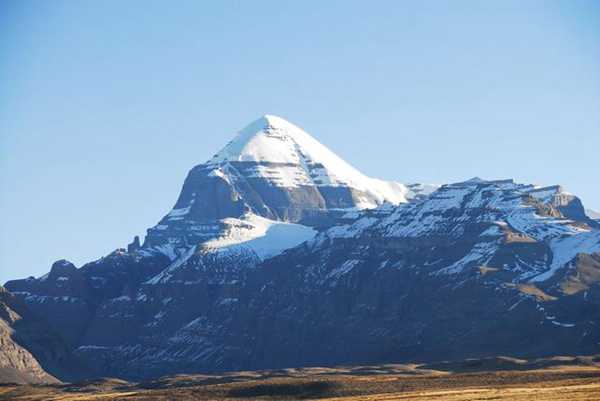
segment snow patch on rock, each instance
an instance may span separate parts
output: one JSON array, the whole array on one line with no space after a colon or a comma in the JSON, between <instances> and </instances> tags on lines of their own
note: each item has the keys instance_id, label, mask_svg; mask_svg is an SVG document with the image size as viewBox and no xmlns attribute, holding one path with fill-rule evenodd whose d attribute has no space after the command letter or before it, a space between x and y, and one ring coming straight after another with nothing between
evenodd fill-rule
<instances>
[{"instance_id":1,"label":"snow patch on rock","mask_svg":"<svg viewBox=\"0 0 600 401\"><path fill-rule=\"evenodd\" d=\"M222 251L235 250L242 248L253 251L260 259L265 259L279 254L285 250L298 245L314 237L317 233L313 228L298 224L276 221L265 218L252 214L248 214L242 219L228 218L223 221L229 225L229 229L225 235L208 241L202 244L202 248Z\"/></svg>"}]
</instances>

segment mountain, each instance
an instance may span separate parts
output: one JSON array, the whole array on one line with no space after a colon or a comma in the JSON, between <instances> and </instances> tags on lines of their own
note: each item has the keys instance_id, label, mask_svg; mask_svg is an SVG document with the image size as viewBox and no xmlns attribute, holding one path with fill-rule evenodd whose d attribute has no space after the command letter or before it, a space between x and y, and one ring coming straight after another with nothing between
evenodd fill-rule
<instances>
[{"instance_id":1,"label":"mountain","mask_svg":"<svg viewBox=\"0 0 600 401\"><path fill-rule=\"evenodd\" d=\"M240 131L230 143L207 162L194 167L188 175L174 208L155 226L148 230L144 246L149 250L156 250L167 255L172 259L193 245L221 236L229 230L238 230L238 220L247 220L246 216L259 216L269 220L300 224L317 228L329 227L350 211L375 207L385 202L396 204L403 203L434 190L436 186L414 185L407 186L399 183L383 181L367 177L352 167L301 129L281 118L267 115L258 119Z\"/></svg>"},{"instance_id":2,"label":"mountain","mask_svg":"<svg viewBox=\"0 0 600 401\"><path fill-rule=\"evenodd\" d=\"M64 377L73 378L78 378L85 374L85 368L73 357L64 341L39 317L30 312L23 302L0 285L0 383L55 383L59 381L46 371L51 370Z\"/></svg>"},{"instance_id":3,"label":"mountain","mask_svg":"<svg viewBox=\"0 0 600 401\"><path fill-rule=\"evenodd\" d=\"M13 310L9 304L10 296L4 288L0 286L0 381L6 383L30 383L53 382L57 380L45 372L33 355L22 346L16 342L13 337L15 332L12 326L23 318L18 313Z\"/></svg>"},{"instance_id":4,"label":"mountain","mask_svg":"<svg viewBox=\"0 0 600 401\"><path fill-rule=\"evenodd\" d=\"M221 152L189 172L174 208L149 231L143 244L137 238L126 248L78 268L66 261L57 261L45 277L11 281L5 285L66 340L79 359L95 367L94 375L141 379L175 373L273 368L315 365L354 364L512 355L586 354L600 351L600 224L587 216L581 200L559 186L539 187L510 180L491 181L476 179L440 186L391 183L365 177L296 126L278 117L264 116L241 131Z\"/></svg>"}]
</instances>

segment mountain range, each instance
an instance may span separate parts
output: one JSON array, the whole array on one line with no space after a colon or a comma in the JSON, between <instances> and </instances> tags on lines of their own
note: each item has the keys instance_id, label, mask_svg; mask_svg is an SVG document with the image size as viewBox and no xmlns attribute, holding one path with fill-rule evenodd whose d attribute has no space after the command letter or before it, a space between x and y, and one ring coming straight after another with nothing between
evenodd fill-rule
<instances>
[{"instance_id":1,"label":"mountain range","mask_svg":"<svg viewBox=\"0 0 600 401\"><path fill-rule=\"evenodd\" d=\"M41 357L28 340L16 345L32 356L28 367L12 367L12 372L27 370L34 373L18 376L27 381L107 376L138 380L168 374L310 366L452 359L506 355L531 356L598 353L600 349L600 224L579 199L559 186L542 187L505 180L474 179L445 185L407 184L380 180L363 175L298 127L279 117L266 115L247 126L213 158L191 169L172 210L147 231L143 244L137 236L128 246L78 268L66 260L56 261L45 276L9 281L5 286L27 316L55 338L50 349L60 349L61 360ZM15 318L5 312L0 323L5 322L8 342Z\"/></svg>"}]
</instances>

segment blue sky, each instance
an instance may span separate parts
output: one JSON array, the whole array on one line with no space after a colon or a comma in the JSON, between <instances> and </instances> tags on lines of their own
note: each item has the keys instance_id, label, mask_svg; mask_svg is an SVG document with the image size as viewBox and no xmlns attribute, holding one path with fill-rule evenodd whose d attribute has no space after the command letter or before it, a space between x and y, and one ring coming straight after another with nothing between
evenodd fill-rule
<instances>
[{"instance_id":1,"label":"blue sky","mask_svg":"<svg viewBox=\"0 0 600 401\"><path fill-rule=\"evenodd\" d=\"M264 113L280 115L301 126L356 167L372 176L404 182L444 183L473 177L506 178L543 185L559 183L582 198L587 206L600 210L599 160L600 142L600 1L303 1L203 2L101 1L7 1L0 3L0 210L4 219L0 229L0 281L45 273L55 259L66 258L80 265L124 245L157 221L173 206L187 171L219 150L242 127Z\"/></svg>"}]
</instances>

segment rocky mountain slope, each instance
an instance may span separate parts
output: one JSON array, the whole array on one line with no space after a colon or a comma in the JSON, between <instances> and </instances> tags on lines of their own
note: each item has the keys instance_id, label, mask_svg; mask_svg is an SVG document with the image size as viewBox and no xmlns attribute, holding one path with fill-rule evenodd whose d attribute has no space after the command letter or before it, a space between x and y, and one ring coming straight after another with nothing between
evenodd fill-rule
<instances>
[{"instance_id":1,"label":"rocky mountain slope","mask_svg":"<svg viewBox=\"0 0 600 401\"><path fill-rule=\"evenodd\" d=\"M362 175L297 127L279 117L265 116L241 131L235 139L209 161L191 169L173 210L149 231L143 244L137 238L126 248L78 268L66 261L56 262L46 276L8 282L7 287L59 332L79 358L97 368L93 374L137 379L179 372L215 371L349 363L356 364L489 356L498 354L539 355L562 353L599 353L600 342L600 224L587 216L580 200L559 186L546 187L477 179L438 187L383 182Z\"/></svg>"},{"instance_id":2,"label":"rocky mountain slope","mask_svg":"<svg viewBox=\"0 0 600 401\"><path fill-rule=\"evenodd\" d=\"M35 357L21 345L17 343L13 337L15 332L12 326L20 320L21 316L10 307L7 301L10 301L10 296L4 288L0 286L0 380L5 383L32 383L51 382L56 380L42 369Z\"/></svg>"},{"instance_id":3,"label":"rocky mountain slope","mask_svg":"<svg viewBox=\"0 0 600 401\"><path fill-rule=\"evenodd\" d=\"M41 318L31 313L21 300L0 286L0 383L54 383L59 382L56 378L46 372L46 370L51 370L64 377L77 378L86 371L81 366L71 354L67 346ZM80 368L80 372L75 372L74 368Z\"/></svg>"}]
</instances>

